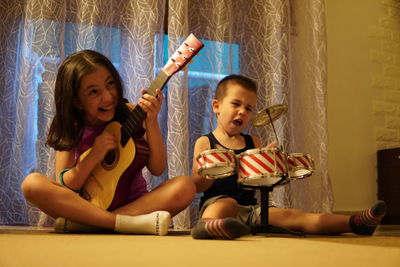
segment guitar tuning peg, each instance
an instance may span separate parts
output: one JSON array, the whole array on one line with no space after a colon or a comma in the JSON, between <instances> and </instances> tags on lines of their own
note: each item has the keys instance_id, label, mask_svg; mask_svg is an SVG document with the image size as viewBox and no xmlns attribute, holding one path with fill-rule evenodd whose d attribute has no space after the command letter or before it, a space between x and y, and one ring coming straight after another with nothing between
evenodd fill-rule
<instances>
[{"instance_id":1,"label":"guitar tuning peg","mask_svg":"<svg viewBox=\"0 0 400 267\"><path fill-rule=\"evenodd\" d=\"M186 66L181 69L185 72L186 71L188 71L188 70L187 66Z\"/></svg>"}]
</instances>

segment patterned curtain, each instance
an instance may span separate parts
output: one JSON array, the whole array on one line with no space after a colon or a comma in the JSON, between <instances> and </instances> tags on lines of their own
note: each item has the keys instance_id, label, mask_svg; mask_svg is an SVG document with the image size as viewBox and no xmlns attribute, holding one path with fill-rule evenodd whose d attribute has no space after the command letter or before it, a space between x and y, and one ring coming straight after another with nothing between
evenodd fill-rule
<instances>
[{"instance_id":1,"label":"patterned curtain","mask_svg":"<svg viewBox=\"0 0 400 267\"><path fill-rule=\"evenodd\" d=\"M0 101L2 109L0 118L0 224L27 224L34 225L46 223L47 217L24 200L20 190L20 185L24 177L34 170L54 177L54 152L45 145L48 128L54 113L53 94L56 72L61 61L70 54L81 49L94 49L108 56L118 68L125 83L125 96L134 104L140 95L140 89L148 86L165 61L191 31L207 45L188 69L172 77L165 92L165 99L159 119L167 145L168 159L167 171L160 177L152 177L146 172L150 188L171 177L190 174L194 141L200 136L212 130L215 124L215 119L209 107L217 81L229 73L240 73L255 79L260 87L257 109L283 103L289 106L288 112L274 123L281 143L288 152L308 152L314 157L317 171L309 178L276 188L273 194L275 203L280 206L299 208L310 211L330 211L333 203L327 168L326 83L326 44L324 8L323 0L275 0L121 0L73 0L69 1L49 0L5 0L0 2ZM174 227L187 228L197 219L197 197L191 206L174 218ZM247 129L262 138L264 145L273 140L271 127L267 126ZM167 28L168 38L163 30Z\"/></svg>"}]
</instances>

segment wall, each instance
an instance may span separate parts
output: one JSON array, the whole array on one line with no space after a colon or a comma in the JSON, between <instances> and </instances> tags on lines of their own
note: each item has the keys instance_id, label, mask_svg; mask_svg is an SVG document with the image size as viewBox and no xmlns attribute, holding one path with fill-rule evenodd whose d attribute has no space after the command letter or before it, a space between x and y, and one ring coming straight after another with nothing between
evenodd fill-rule
<instances>
[{"instance_id":1,"label":"wall","mask_svg":"<svg viewBox=\"0 0 400 267\"><path fill-rule=\"evenodd\" d=\"M352 211L361 210L371 205L377 199L376 150L385 148L400 147L400 16L400 2L395 0L325 0L326 11L328 48L328 120L329 142L329 172L334 192L335 200L334 211Z\"/></svg>"}]
</instances>

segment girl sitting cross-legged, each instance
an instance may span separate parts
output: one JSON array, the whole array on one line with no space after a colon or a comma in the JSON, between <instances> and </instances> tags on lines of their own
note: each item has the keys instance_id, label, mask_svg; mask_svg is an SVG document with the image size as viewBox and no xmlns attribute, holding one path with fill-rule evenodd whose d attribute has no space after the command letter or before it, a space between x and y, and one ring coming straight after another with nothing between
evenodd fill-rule
<instances>
[{"instance_id":1,"label":"girl sitting cross-legged","mask_svg":"<svg viewBox=\"0 0 400 267\"><path fill-rule=\"evenodd\" d=\"M101 164L108 153L117 147L119 141L115 132L103 130L113 121L124 122L130 112L131 107L123 97L123 87L119 74L111 62L100 53L87 49L73 54L66 58L59 68L55 88L55 102L56 112L51 124L46 144L56 150L56 171L58 182L39 173L30 173L22 183L22 191L26 199L51 217L55 218L55 231L79 232L112 231L123 233L167 235L172 217L183 210L192 202L195 192L195 185L189 177L181 176L165 181L149 193L141 169L146 166L153 175L161 175L166 167L166 153L157 117L163 98L162 92L158 88L156 97L148 94L142 88L142 96L138 105L146 114L144 121L145 130L140 122L140 127L132 137L134 145L134 158L131 164L127 166L120 177L96 177L92 182L98 179L118 179L124 183L115 194L110 206L101 207L87 200L83 189L92 172Z\"/></svg>"}]
</instances>

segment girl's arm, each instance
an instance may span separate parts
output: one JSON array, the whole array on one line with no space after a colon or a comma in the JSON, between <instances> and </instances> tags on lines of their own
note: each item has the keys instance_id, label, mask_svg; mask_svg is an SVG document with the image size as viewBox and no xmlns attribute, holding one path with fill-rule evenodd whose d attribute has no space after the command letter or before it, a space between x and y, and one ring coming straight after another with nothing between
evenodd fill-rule
<instances>
[{"instance_id":1,"label":"girl's arm","mask_svg":"<svg viewBox=\"0 0 400 267\"><path fill-rule=\"evenodd\" d=\"M197 193L200 193L205 191L209 188L210 188L214 181L213 179L208 179L198 174L199 167L196 159L197 159L198 155L202 152L210 149L209 139L205 136L201 136L195 143L194 148L192 172L192 178L195 184L197 189Z\"/></svg>"},{"instance_id":2,"label":"girl's arm","mask_svg":"<svg viewBox=\"0 0 400 267\"><path fill-rule=\"evenodd\" d=\"M93 145L90 152L81 160L74 166L75 159L74 153L74 149L67 151L56 151L56 174L57 178L60 182L60 174L64 169L65 171L62 176L63 184L67 187L76 191L80 190L95 167L99 163L103 160L108 151L116 147L116 137L112 134L108 132L104 132L97 136Z\"/></svg>"},{"instance_id":3,"label":"girl's arm","mask_svg":"<svg viewBox=\"0 0 400 267\"><path fill-rule=\"evenodd\" d=\"M152 174L157 176L161 175L164 171L166 167L166 161L167 157L165 147L162 136L160 128L158 122L158 114L161 108L161 104L163 100L163 96L160 89L157 89L157 97L146 94L146 90L142 89L143 97L139 101L138 105L147 113L145 121L146 134L145 135L146 140L149 144L150 154L149 160L147 164L147 167Z\"/></svg>"}]
</instances>

